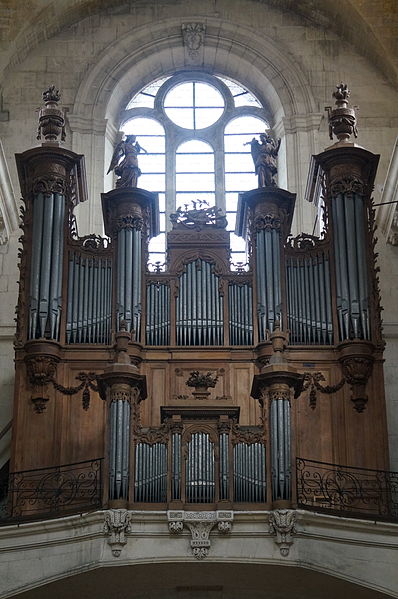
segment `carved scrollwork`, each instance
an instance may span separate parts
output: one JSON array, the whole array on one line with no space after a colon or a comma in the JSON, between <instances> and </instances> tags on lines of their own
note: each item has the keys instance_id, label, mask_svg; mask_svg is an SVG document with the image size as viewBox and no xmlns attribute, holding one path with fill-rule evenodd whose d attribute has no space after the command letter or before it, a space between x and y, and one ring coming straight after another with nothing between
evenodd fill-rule
<instances>
[{"instance_id":1,"label":"carved scrollwork","mask_svg":"<svg viewBox=\"0 0 398 599\"><path fill-rule=\"evenodd\" d=\"M109 245L109 241L108 239L95 234L90 234L73 240L71 245L80 247L88 252L99 252L108 249Z\"/></svg>"},{"instance_id":2,"label":"carved scrollwork","mask_svg":"<svg viewBox=\"0 0 398 599\"><path fill-rule=\"evenodd\" d=\"M122 229L130 229L140 231L144 230L144 220L141 215L131 214L126 214L128 215L119 216L116 220L114 224L114 234L115 234Z\"/></svg>"},{"instance_id":3,"label":"carved scrollwork","mask_svg":"<svg viewBox=\"0 0 398 599\"><path fill-rule=\"evenodd\" d=\"M175 228L179 227L193 229L199 231L208 226L212 226L217 228L224 229L227 225L227 219L222 213L221 209L213 206L210 207L207 202L203 202L199 201L191 201L192 207L191 209L187 204L184 211L181 207L177 208L176 212L170 215L170 220Z\"/></svg>"},{"instance_id":4,"label":"carved scrollwork","mask_svg":"<svg viewBox=\"0 0 398 599\"><path fill-rule=\"evenodd\" d=\"M347 175L341 177L332 181L329 186L329 192L331 196L335 196L339 194L353 193L362 195L366 195L366 186L363 181L356 177L351 176L347 174Z\"/></svg>"},{"instance_id":5,"label":"carved scrollwork","mask_svg":"<svg viewBox=\"0 0 398 599\"><path fill-rule=\"evenodd\" d=\"M301 233L301 234L295 237L289 236L286 241L286 248L294 250L298 252L309 253L313 250L317 250L319 248L323 247L328 244L328 240L325 238L322 239L316 236L305 233Z\"/></svg>"},{"instance_id":6,"label":"carved scrollwork","mask_svg":"<svg viewBox=\"0 0 398 599\"><path fill-rule=\"evenodd\" d=\"M158 428L152 428L144 429L140 428L139 432L137 434L137 441L143 443L150 445L157 443L167 443L169 439L169 427L164 425Z\"/></svg>"},{"instance_id":7,"label":"carved scrollwork","mask_svg":"<svg viewBox=\"0 0 398 599\"><path fill-rule=\"evenodd\" d=\"M249 427L241 427L237 424L234 424L232 428L232 444L235 445L238 443L244 443L249 445L256 443L264 443L265 441L263 428L255 426Z\"/></svg>"},{"instance_id":8,"label":"carved scrollwork","mask_svg":"<svg viewBox=\"0 0 398 599\"><path fill-rule=\"evenodd\" d=\"M253 221L252 225L255 232L262 230L270 231L271 230L275 230L280 231L281 227L281 218L277 215L270 213L266 214L262 214L256 215Z\"/></svg>"},{"instance_id":9,"label":"carved scrollwork","mask_svg":"<svg viewBox=\"0 0 398 599\"><path fill-rule=\"evenodd\" d=\"M42 193L45 194L51 194L55 193L65 195L66 193L66 181L64 177L50 176L46 177L42 176L37 178L33 181L32 190L34 194Z\"/></svg>"}]
</instances>

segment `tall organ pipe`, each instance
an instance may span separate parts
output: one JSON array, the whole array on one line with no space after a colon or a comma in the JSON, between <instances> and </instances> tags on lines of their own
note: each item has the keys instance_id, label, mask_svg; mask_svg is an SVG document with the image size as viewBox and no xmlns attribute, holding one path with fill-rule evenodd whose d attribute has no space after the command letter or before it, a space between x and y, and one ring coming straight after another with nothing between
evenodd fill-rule
<instances>
[{"instance_id":1,"label":"tall organ pipe","mask_svg":"<svg viewBox=\"0 0 398 599\"><path fill-rule=\"evenodd\" d=\"M337 307L339 327L339 336L340 340L356 338L369 339L370 334L369 327L369 289L365 250L366 246L365 216L364 197L360 194L351 192L337 193L333 199L332 206L335 255L336 285Z\"/></svg>"},{"instance_id":2,"label":"tall organ pipe","mask_svg":"<svg viewBox=\"0 0 398 599\"><path fill-rule=\"evenodd\" d=\"M256 259L257 291L257 304L259 335L259 340L262 341L266 340L268 329L271 333L274 329L276 319L281 321L281 293L280 270L280 240L279 231L272 227L257 229L256 236Z\"/></svg>"},{"instance_id":3,"label":"tall organ pipe","mask_svg":"<svg viewBox=\"0 0 398 599\"><path fill-rule=\"evenodd\" d=\"M119 499L128 500L129 458L130 432L130 405L128 401L118 399L111 402L110 409L110 449L109 472L109 495L110 499L115 500Z\"/></svg>"},{"instance_id":4,"label":"tall organ pipe","mask_svg":"<svg viewBox=\"0 0 398 599\"><path fill-rule=\"evenodd\" d=\"M117 326L119 330L121 320L126 321L128 331L134 330L136 339L140 339L141 321L141 264L142 260L141 251L141 226L138 220L134 225L122 227L117 231L117 281L116 285L117 317Z\"/></svg>"},{"instance_id":5,"label":"tall organ pipe","mask_svg":"<svg viewBox=\"0 0 398 599\"><path fill-rule=\"evenodd\" d=\"M291 443L290 404L288 399L275 399L271 402L270 411L271 453L272 481L272 500L291 500Z\"/></svg>"},{"instance_id":6,"label":"tall organ pipe","mask_svg":"<svg viewBox=\"0 0 398 599\"><path fill-rule=\"evenodd\" d=\"M33 219L30 290L28 338L32 339L37 338L49 338L58 340L61 310L62 273L63 257L64 198L60 193L38 193L34 195L32 221Z\"/></svg>"},{"instance_id":7,"label":"tall organ pipe","mask_svg":"<svg viewBox=\"0 0 398 599\"><path fill-rule=\"evenodd\" d=\"M178 345L221 345L223 341L223 299L219 291L219 276L214 273L212 265L204 260L199 259L187 264L185 269L179 278L179 294L176 300L176 337Z\"/></svg>"}]
</instances>

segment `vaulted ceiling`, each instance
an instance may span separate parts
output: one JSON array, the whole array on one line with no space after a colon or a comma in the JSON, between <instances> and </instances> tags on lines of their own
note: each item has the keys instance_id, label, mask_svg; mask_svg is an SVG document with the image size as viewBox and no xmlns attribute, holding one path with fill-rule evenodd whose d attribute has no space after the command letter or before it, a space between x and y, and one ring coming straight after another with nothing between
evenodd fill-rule
<instances>
[{"instance_id":1,"label":"vaulted ceiling","mask_svg":"<svg viewBox=\"0 0 398 599\"><path fill-rule=\"evenodd\" d=\"M251 0L285 12L291 12L299 19L313 26L334 31L340 38L354 46L358 52L371 61L390 83L398 86L398 1L389 0ZM9 67L19 63L42 41L50 38L80 20L100 12L128 12L143 4L141 0L23 0L0 0L0 68L2 72ZM163 5L184 3L184 0L156 0ZM222 11L222 0L214 0L214 9Z\"/></svg>"}]
</instances>

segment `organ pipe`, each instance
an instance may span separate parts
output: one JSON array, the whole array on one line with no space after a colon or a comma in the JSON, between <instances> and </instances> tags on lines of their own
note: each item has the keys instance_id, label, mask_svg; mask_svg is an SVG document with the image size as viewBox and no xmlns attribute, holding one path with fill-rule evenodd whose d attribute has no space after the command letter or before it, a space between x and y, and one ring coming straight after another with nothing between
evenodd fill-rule
<instances>
[{"instance_id":1,"label":"organ pipe","mask_svg":"<svg viewBox=\"0 0 398 599\"><path fill-rule=\"evenodd\" d=\"M288 399L275 399L271 401L270 412L271 454L272 500L291 500L291 440L290 417L290 405Z\"/></svg>"},{"instance_id":2,"label":"organ pipe","mask_svg":"<svg viewBox=\"0 0 398 599\"><path fill-rule=\"evenodd\" d=\"M146 341L147 345L168 345L170 342L170 288L168 284L151 283L147 286L146 309Z\"/></svg>"},{"instance_id":3,"label":"organ pipe","mask_svg":"<svg viewBox=\"0 0 398 599\"><path fill-rule=\"evenodd\" d=\"M366 264L366 243L364 197L356 193L347 192L338 194L334 197L332 205L335 257L336 283L336 298L339 328L339 336L340 340L357 338L370 339L369 320L369 302L368 279Z\"/></svg>"},{"instance_id":4,"label":"organ pipe","mask_svg":"<svg viewBox=\"0 0 398 599\"><path fill-rule=\"evenodd\" d=\"M128 227L124 228L120 228L117 233L117 270L116 301L117 325L120 329L120 322L125 320L128 331L135 331L136 339L140 339L141 323L141 231L139 227Z\"/></svg>"},{"instance_id":5,"label":"organ pipe","mask_svg":"<svg viewBox=\"0 0 398 599\"><path fill-rule=\"evenodd\" d=\"M231 345L253 345L253 326L252 303L252 287L246 283L244 284L230 283L228 291L229 323L229 333Z\"/></svg>"},{"instance_id":6,"label":"organ pipe","mask_svg":"<svg viewBox=\"0 0 398 599\"><path fill-rule=\"evenodd\" d=\"M220 277L214 274L213 265L201 259L186 264L186 270L179 276L179 294L176 300L176 335L177 345L223 345L223 299L219 291Z\"/></svg>"},{"instance_id":7,"label":"organ pipe","mask_svg":"<svg viewBox=\"0 0 398 599\"><path fill-rule=\"evenodd\" d=\"M139 442L136 447L135 458L135 501L152 503L165 502L167 498L167 446L163 443L155 443L151 445L147 443Z\"/></svg>"},{"instance_id":8,"label":"organ pipe","mask_svg":"<svg viewBox=\"0 0 398 599\"><path fill-rule=\"evenodd\" d=\"M273 332L276 320L281 321L281 298L280 275L280 240L279 231L275 228L262 228L256 232L256 260L257 294L257 308L258 318L259 340L263 341L267 339L267 330Z\"/></svg>"},{"instance_id":9,"label":"organ pipe","mask_svg":"<svg viewBox=\"0 0 398 599\"><path fill-rule=\"evenodd\" d=\"M112 263L109 258L88 256L73 250L69 255L67 295L68 299L66 329L66 343L93 343L110 344L112 313Z\"/></svg>"},{"instance_id":10,"label":"organ pipe","mask_svg":"<svg viewBox=\"0 0 398 599\"><path fill-rule=\"evenodd\" d=\"M330 278L329 257L327 251L321 251L313 255L295 255L287 254L286 259L286 283L288 324L291 344L333 344L333 329L330 287Z\"/></svg>"},{"instance_id":11,"label":"organ pipe","mask_svg":"<svg viewBox=\"0 0 398 599\"><path fill-rule=\"evenodd\" d=\"M59 330L62 299L61 295L62 287L63 243L64 211L64 195L57 193L37 193L34 198L33 205L33 218L30 291L28 339L41 338L59 339Z\"/></svg>"},{"instance_id":12,"label":"organ pipe","mask_svg":"<svg viewBox=\"0 0 398 599\"><path fill-rule=\"evenodd\" d=\"M113 500L121 499L128 500L129 458L130 436L130 406L129 401L117 400L111 402L110 409L110 420L111 424L110 429L109 488L109 497Z\"/></svg>"}]
</instances>

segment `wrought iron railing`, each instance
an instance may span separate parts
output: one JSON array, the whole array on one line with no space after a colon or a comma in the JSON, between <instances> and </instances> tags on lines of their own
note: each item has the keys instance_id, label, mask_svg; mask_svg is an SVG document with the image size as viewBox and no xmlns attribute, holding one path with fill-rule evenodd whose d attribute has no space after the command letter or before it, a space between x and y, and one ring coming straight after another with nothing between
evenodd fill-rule
<instances>
[{"instance_id":1,"label":"wrought iron railing","mask_svg":"<svg viewBox=\"0 0 398 599\"><path fill-rule=\"evenodd\" d=\"M329 512L342 516L381 519L389 521L398 521L398 472L393 472L345 466L297 458L296 464L297 492L297 503L300 508Z\"/></svg>"},{"instance_id":2,"label":"wrought iron railing","mask_svg":"<svg viewBox=\"0 0 398 599\"><path fill-rule=\"evenodd\" d=\"M7 481L0 489L0 524L58 517L74 513L89 511L102 507L102 458L53 467L10 473Z\"/></svg>"}]
</instances>

